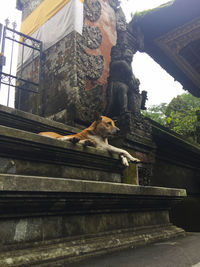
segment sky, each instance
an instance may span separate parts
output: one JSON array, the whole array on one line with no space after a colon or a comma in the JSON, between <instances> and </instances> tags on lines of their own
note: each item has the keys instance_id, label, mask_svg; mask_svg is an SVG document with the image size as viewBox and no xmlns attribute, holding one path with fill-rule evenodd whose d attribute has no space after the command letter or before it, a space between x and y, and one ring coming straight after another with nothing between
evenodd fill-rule
<instances>
[{"instance_id":1,"label":"sky","mask_svg":"<svg viewBox=\"0 0 200 267\"><path fill-rule=\"evenodd\" d=\"M182 85L179 82L175 81L173 77L169 75L166 71L149 56L145 53L141 53L137 52L133 59L133 63L132 66L134 75L140 80L140 91L144 90L148 92L148 96L147 107L154 105L158 105L161 103L169 103L172 99L178 95L185 93L186 91L182 89ZM126 14L127 22L129 22L131 18L131 13L139 12L153 8L157 7L170 1L168 0L122 0L121 6L125 14Z\"/></svg>"},{"instance_id":2,"label":"sky","mask_svg":"<svg viewBox=\"0 0 200 267\"><path fill-rule=\"evenodd\" d=\"M0 23L4 25L5 25L5 20L8 18L10 21L9 27L12 28L12 23L15 22L17 23L17 27L16 30L18 30L20 29L21 17L21 12L19 11L15 8L16 4L16 0L0 0L1 5L0 12ZM0 89L0 104L7 105L7 87L2 85ZM11 49L10 42L7 41L7 46L6 44L7 49L5 52L6 56L6 60L8 63L10 59L9 56L11 53ZM11 87L10 97L9 106L14 107L14 89L15 88ZM16 53L17 49L17 47L15 47L15 56L16 54L15 60L13 63L13 69L16 69L17 57ZM3 71L8 72L10 68L6 68L6 65L5 67L3 70Z\"/></svg>"},{"instance_id":3,"label":"sky","mask_svg":"<svg viewBox=\"0 0 200 267\"><path fill-rule=\"evenodd\" d=\"M172 100L172 98L185 92L182 88L181 84L174 81L174 79L153 60L147 54L138 52L134 57L132 66L134 75L140 80L140 91L145 90L148 92L148 96L147 107L154 105L158 105L163 102L168 103ZM148 9L154 8L169 1L170 0L122 0L121 3L122 8L126 16L128 22L131 18L131 14ZM21 12L15 9L16 0L1 0L0 19L0 23L4 24L5 19L8 18L11 22L16 21L17 23L17 30L20 30ZM7 94L6 90L3 86L0 90L0 104L6 105L7 101ZM14 107L14 90L12 90L11 95L9 106Z\"/></svg>"}]
</instances>

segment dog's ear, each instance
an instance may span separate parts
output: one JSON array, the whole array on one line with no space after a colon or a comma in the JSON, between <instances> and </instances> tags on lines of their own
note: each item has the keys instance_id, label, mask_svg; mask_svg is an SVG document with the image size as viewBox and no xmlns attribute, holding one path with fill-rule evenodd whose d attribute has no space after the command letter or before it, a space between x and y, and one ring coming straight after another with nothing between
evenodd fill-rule
<instances>
[{"instance_id":1,"label":"dog's ear","mask_svg":"<svg viewBox=\"0 0 200 267\"><path fill-rule=\"evenodd\" d=\"M101 115L96 111L94 113L94 120L97 121L101 121L102 119Z\"/></svg>"},{"instance_id":2,"label":"dog's ear","mask_svg":"<svg viewBox=\"0 0 200 267\"><path fill-rule=\"evenodd\" d=\"M113 120L115 124L118 120Z\"/></svg>"}]
</instances>

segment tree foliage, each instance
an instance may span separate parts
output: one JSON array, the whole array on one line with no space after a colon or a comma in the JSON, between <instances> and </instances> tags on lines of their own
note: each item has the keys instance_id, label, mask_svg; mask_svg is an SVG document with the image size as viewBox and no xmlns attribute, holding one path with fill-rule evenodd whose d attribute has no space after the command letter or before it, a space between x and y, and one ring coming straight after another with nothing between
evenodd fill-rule
<instances>
[{"instance_id":1,"label":"tree foliage","mask_svg":"<svg viewBox=\"0 0 200 267\"><path fill-rule=\"evenodd\" d=\"M198 115L200 111L200 99L193 96L190 94L186 93L173 98L169 104L163 103L157 106L153 106L143 113L143 115L148 117L157 122L167 127L177 133L192 141L200 142L200 135L199 131L200 127L200 116Z\"/></svg>"},{"instance_id":2,"label":"tree foliage","mask_svg":"<svg viewBox=\"0 0 200 267\"><path fill-rule=\"evenodd\" d=\"M167 104L166 103L162 103L159 105L154 105L149 108L146 110L142 111L143 115L150 118L155 121L165 126L166 124L166 117L165 113L166 113Z\"/></svg>"}]
</instances>

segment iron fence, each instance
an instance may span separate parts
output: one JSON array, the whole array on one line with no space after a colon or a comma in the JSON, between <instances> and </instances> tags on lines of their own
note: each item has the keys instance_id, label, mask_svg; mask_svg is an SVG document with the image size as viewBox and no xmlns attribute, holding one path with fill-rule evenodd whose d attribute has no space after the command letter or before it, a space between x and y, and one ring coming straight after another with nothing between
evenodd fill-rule
<instances>
[{"instance_id":1,"label":"iron fence","mask_svg":"<svg viewBox=\"0 0 200 267\"><path fill-rule=\"evenodd\" d=\"M0 43L1 47L0 58L0 93L3 88L4 92L3 96L7 98L7 107L9 104L11 87L15 89L15 103L17 103L16 108L20 108L20 104L21 94L22 90L32 93L38 94L41 78L42 54L42 42L36 39L26 35L16 30L16 23L12 23L12 28L9 27L9 22L7 19L5 26L0 23ZM7 96L5 96L5 89L7 92Z\"/></svg>"}]
</instances>

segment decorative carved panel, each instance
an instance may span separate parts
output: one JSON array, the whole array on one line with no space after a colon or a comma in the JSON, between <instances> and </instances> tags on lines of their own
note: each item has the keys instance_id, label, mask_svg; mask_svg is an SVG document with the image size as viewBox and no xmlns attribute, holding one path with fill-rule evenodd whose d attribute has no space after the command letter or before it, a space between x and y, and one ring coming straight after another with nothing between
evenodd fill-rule
<instances>
[{"instance_id":1,"label":"decorative carved panel","mask_svg":"<svg viewBox=\"0 0 200 267\"><path fill-rule=\"evenodd\" d=\"M198 43L198 41L200 38L200 17L182 26L177 28L163 36L162 36L155 40L155 42L183 72L192 80L195 85L200 86L200 74L198 65L200 61L200 55L196 48L195 41ZM193 59L196 62L193 66ZM194 58L196 55L196 59Z\"/></svg>"},{"instance_id":2,"label":"decorative carved panel","mask_svg":"<svg viewBox=\"0 0 200 267\"><path fill-rule=\"evenodd\" d=\"M97 0L86 0L85 3L84 7L85 15L90 21L94 22L98 20L101 14L101 5L99 1Z\"/></svg>"}]
</instances>

